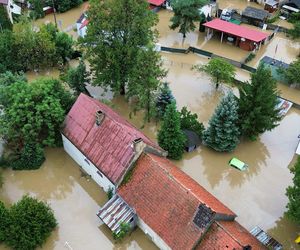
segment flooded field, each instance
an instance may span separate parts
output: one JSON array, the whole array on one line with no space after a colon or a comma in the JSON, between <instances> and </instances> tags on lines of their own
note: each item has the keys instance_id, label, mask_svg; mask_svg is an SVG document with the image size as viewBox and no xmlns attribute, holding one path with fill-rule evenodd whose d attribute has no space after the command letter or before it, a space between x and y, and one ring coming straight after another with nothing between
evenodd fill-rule
<instances>
[{"instance_id":1,"label":"flooded field","mask_svg":"<svg viewBox=\"0 0 300 250\"><path fill-rule=\"evenodd\" d=\"M29 194L47 202L51 206L58 221L59 225L56 231L54 231L43 247L42 250L83 249L91 250L108 249L140 249L153 250L157 249L149 239L138 229L131 234L122 244L116 244L113 239L110 230L104 225L100 221L96 215L99 205L103 205L107 200L107 196L97 185L94 181L90 180L83 176L77 164L61 149L46 149L46 161L39 170L29 171L18 171L4 170L3 175L5 183L2 189L0 189L0 197L7 205L17 201L25 194ZM0 245L0 249L7 249L2 245Z\"/></svg>"},{"instance_id":2,"label":"flooded field","mask_svg":"<svg viewBox=\"0 0 300 250\"><path fill-rule=\"evenodd\" d=\"M185 153L183 159L174 163L198 182L239 215L237 220L248 229L258 225L267 231L284 245L285 249L295 250L299 248L292 242L300 232L300 227L292 223L284 217L284 213L287 200L285 193L286 187L292 183L292 176L289 170L295 160L294 154L300 132L300 110L292 108L281 122L279 126L272 131L264 133L256 142L242 141L236 150L232 153L217 153L201 145L194 153ZM48 149L46 153L47 161L40 170L25 172L14 172L8 169L4 173L5 184L0 193L0 198L8 204L16 201L21 198L23 194L28 193L48 202L53 209L60 225L42 249L68 249L67 244L74 249L157 249L141 231L137 230L121 244L115 244L109 231L95 215L98 209L106 200L106 194L93 182L83 177L77 165L62 149ZM169 71L166 81L170 82L170 87L176 99L178 108L186 106L193 112L197 113L199 118L206 126L220 99L231 87L223 86L217 91L206 75L191 71L191 66L196 63L208 63L207 58L190 54L186 55L162 53L164 65ZM162 10L159 14L160 20L158 27L160 33L159 42L163 45L186 48L190 45L208 49L225 56L229 55L236 60L245 56L248 52L227 44L221 44L218 38L205 42L203 34L197 31L187 34L187 38L182 45L182 35L168 29L169 19L172 13ZM268 46L262 49L251 65L256 66L260 57L264 55L273 56L277 44L281 44L274 58L292 61L298 55L300 47L299 42L290 41L283 34L277 34ZM102 90L96 87L89 87L91 94L100 99L109 99L114 109L127 119L129 119L130 108L122 97L112 97L111 92L104 95ZM152 123L143 124L142 113L137 113L130 121L147 135L155 141L158 128L158 124ZM76 21L85 6L60 15L64 29ZM228 160L234 156L249 164L249 170L241 172L228 166ZM284 97L289 98L300 104L300 92L283 85L278 85ZM41 75L58 77L59 72L55 70L27 74L30 81ZM242 0L231 0L229 4L239 5L242 10L245 5L259 5ZM245 80L249 79L249 73L238 68L237 73L238 79ZM229 1L220 1L220 7L227 7ZM51 21L51 15L37 22ZM233 89L237 95L237 90Z\"/></svg>"}]
</instances>

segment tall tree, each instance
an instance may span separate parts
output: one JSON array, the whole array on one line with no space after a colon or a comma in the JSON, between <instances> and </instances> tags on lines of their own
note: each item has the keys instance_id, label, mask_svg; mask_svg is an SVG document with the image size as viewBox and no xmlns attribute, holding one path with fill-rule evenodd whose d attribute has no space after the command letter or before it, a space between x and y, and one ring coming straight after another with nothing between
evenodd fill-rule
<instances>
[{"instance_id":1,"label":"tall tree","mask_svg":"<svg viewBox=\"0 0 300 250\"><path fill-rule=\"evenodd\" d=\"M245 83L241 86L239 90L240 94L239 103L239 117L240 129L243 135L247 136L251 139L255 140L258 135L268 130L272 130L274 127L278 126L278 122L282 119L279 114L280 109L277 108L278 101L277 96L278 94L276 81L273 78L270 70L262 65L260 65L255 73L252 74L250 82Z\"/></svg>"},{"instance_id":2,"label":"tall tree","mask_svg":"<svg viewBox=\"0 0 300 250\"><path fill-rule=\"evenodd\" d=\"M298 157L297 161L294 167L291 171L294 175L293 180L293 185L288 187L286 191L286 194L289 200L287 207L288 211L287 212L287 216L291 219L299 224L300 224L300 157Z\"/></svg>"},{"instance_id":3,"label":"tall tree","mask_svg":"<svg viewBox=\"0 0 300 250\"><path fill-rule=\"evenodd\" d=\"M143 56L140 56L141 50L144 50L148 45L153 43L156 37L156 30L153 28L156 24L158 19L156 14L149 10L148 3L144 0L109 0L105 1L91 0L88 15L89 23L86 37L83 39L82 44L87 52L87 57L91 66L91 71L94 76L93 84L101 86L105 89L110 88L114 93L118 92L123 95L125 94L125 85L130 86L132 78L137 79L136 74L142 74L145 68L136 69L143 64L139 62L140 59L149 60Z\"/></svg>"},{"instance_id":4,"label":"tall tree","mask_svg":"<svg viewBox=\"0 0 300 250\"><path fill-rule=\"evenodd\" d=\"M173 23L169 27L174 30L175 29L179 27L179 33L182 33L184 38L186 37L186 33L191 32L189 31L194 31L196 27L194 23L195 22L199 22L201 18L200 17L200 13L199 9L205 5L208 1L206 0L172 0L171 3L171 7L173 8L174 14L174 16L169 20Z\"/></svg>"},{"instance_id":5,"label":"tall tree","mask_svg":"<svg viewBox=\"0 0 300 250\"><path fill-rule=\"evenodd\" d=\"M230 93L222 99L220 103L217 107L211 119L210 119L208 128L204 131L203 136L203 142L217 151L224 152L230 152L235 149L239 142L239 134L240 136L238 125L238 104L236 98L232 92L228 92Z\"/></svg>"},{"instance_id":6,"label":"tall tree","mask_svg":"<svg viewBox=\"0 0 300 250\"><path fill-rule=\"evenodd\" d=\"M182 156L184 151L184 147L186 139L185 136L181 130L180 123L180 115L178 111L176 110L176 106L175 102L172 102L172 103L168 105L162 123L161 128L158 133L158 143L160 147L167 151L168 151L168 157L172 159L179 160Z\"/></svg>"},{"instance_id":7,"label":"tall tree","mask_svg":"<svg viewBox=\"0 0 300 250\"><path fill-rule=\"evenodd\" d=\"M69 86L75 91L76 95L79 95L80 93L84 93L88 95L90 95L87 89L86 88L86 84L90 82L89 75L88 71L87 73L85 62L84 64L83 60L80 60L80 61L79 65L75 68L70 68L67 72L65 76L63 78L64 82L65 80Z\"/></svg>"},{"instance_id":8,"label":"tall tree","mask_svg":"<svg viewBox=\"0 0 300 250\"><path fill-rule=\"evenodd\" d=\"M4 5L0 5L0 32L3 32L5 29L12 30L12 24L8 16L6 8Z\"/></svg>"},{"instance_id":9,"label":"tall tree","mask_svg":"<svg viewBox=\"0 0 300 250\"><path fill-rule=\"evenodd\" d=\"M195 112L194 114L185 107L183 107L180 112L180 117L181 129L185 129L190 130L196 133L199 137L200 138L202 138L203 131L205 130L203 123L200 123L198 120L198 116Z\"/></svg>"},{"instance_id":10,"label":"tall tree","mask_svg":"<svg viewBox=\"0 0 300 250\"><path fill-rule=\"evenodd\" d=\"M174 97L171 91L167 82L165 82L161 88L158 96L156 101L157 117L160 119L162 119L164 115L166 108L171 102L176 102Z\"/></svg>"},{"instance_id":11,"label":"tall tree","mask_svg":"<svg viewBox=\"0 0 300 250\"><path fill-rule=\"evenodd\" d=\"M193 68L199 72L204 72L208 74L212 79L215 84L217 90L221 82L222 83L231 83L234 81L235 73L235 68L229 63L223 59L221 58L212 58L207 64L203 65L194 65Z\"/></svg>"},{"instance_id":12,"label":"tall tree","mask_svg":"<svg viewBox=\"0 0 300 250\"><path fill-rule=\"evenodd\" d=\"M0 117L0 135L5 138L7 142L15 152L21 151L26 143L34 143L41 144L45 146L52 146L59 145L61 141L60 134L60 126L64 119L65 115L71 107L73 100L70 94L66 91L58 80L41 78L29 84L22 82L17 82L5 88L4 92L6 99L4 103L0 103L3 107L4 111Z\"/></svg>"},{"instance_id":13,"label":"tall tree","mask_svg":"<svg viewBox=\"0 0 300 250\"><path fill-rule=\"evenodd\" d=\"M290 64L288 68L286 69L281 68L278 70L280 74L282 74L285 79L287 80L288 84L293 85L300 86L300 59L298 59Z\"/></svg>"},{"instance_id":14,"label":"tall tree","mask_svg":"<svg viewBox=\"0 0 300 250\"><path fill-rule=\"evenodd\" d=\"M154 49L152 45L143 50L140 50L139 55L137 62L139 65L133 70L140 71L138 72L132 72L134 73L131 79L131 83L128 87L128 91L127 96L132 97L137 97L136 100L137 100L134 104L134 110L145 110L145 119L150 123L150 119L156 116L156 101L158 93L161 83L161 79L166 76L166 70L163 69L162 61L160 55Z\"/></svg>"}]
</instances>

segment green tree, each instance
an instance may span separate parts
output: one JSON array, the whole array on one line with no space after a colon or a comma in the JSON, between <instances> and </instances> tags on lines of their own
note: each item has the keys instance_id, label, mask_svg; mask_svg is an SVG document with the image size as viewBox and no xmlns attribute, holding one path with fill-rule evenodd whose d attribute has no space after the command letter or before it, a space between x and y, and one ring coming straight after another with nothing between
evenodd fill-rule
<instances>
[{"instance_id":1,"label":"green tree","mask_svg":"<svg viewBox=\"0 0 300 250\"><path fill-rule=\"evenodd\" d=\"M20 153L26 143L39 143L45 146L51 146L60 145L61 141L60 130L61 123L63 122L65 115L71 107L73 100L70 94L66 91L58 80L44 78L41 78L29 84L22 82L17 82L5 88L4 94L7 98L5 103L0 103L4 106L4 111L0 117L0 135L4 137L11 148Z\"/></svg>"},{"instance_id":2,"label":"green tree","mask_svg":"<svg viewBox=\"0 0 300 250\"><path fill-rule=\"evenodd\" d=\"M54 4L55 8L57 11L62 13L67 11L81 4L82 4L83 1L81 0L54 0ZM46 0L46 5L51 6L52 6L52 0Z\"/></svg>"},{"instance_id":3,"label":"green tree","mask_svg":"<svg viewBox=\"0 0 300 250\"><path fill-rule=\"evenodd\" d=\"M161 88L158 96L156 101L157 117L160 119L162 119L164 115L166 108L171 102L176 102L174 97L169 87L167 82L165 82Z\"/></svg>"},{"instance_id":4,"label":"green tree","mask_svg":"<svg viewBox=\"0 0 300 250\"><path fill-rule=\"evenodd\" d=\"M94 77L93 83L106 89L110 88L114 93L118 92L123 95L125 94L125 86L130 86L132 78L137 79L140 77L135 74L143 74L144 68L138 68L144 63L138 62L141 58L147 60L144 56L140 56L141 50L145 50L148 45L153 43L156 37L156 31L154 27L157 22L157 15L148 9L148 3L144 0L113 0L105 1L91 0L88 15L89 23L87 33L82 42L82 46L87 52L87 57L91 66L91 71Z\"/></svg>"},{"instance_id":5,"label":"green tree","mask_svg":"<svg viewBox=\"0 0 300 250\"><path fill-rule=\"evenodd\" d=\"M293 29L288 30L288 34L289 34L291 35L293 39L299 38L300 36L300 21L298 21L294 23L294 25Z\"/></svg>"},{"instance_id":6,"label":"green tree","mask_svg":"<svg viewBox=\"0 0 300 250\"><path fill-rule=\"evenodd\" d=\"M113 234L113 238L117 241L121 241L129 232L131 228L129 223L123 222L121 222L120 227L120 231L117 233L114 232Z\"/></svg>"},{"instance_id":7,"label":"green tree","mask_svg":"<svg viewBox=\"0 0 300 250\"><path fill-rule=\"evenodd\" d=\"M81 59L79 65L75 68L70 68L67 72L67 73L63 78L63 80L67 82L71 89L72 89L75 91L76 95L79 95L80 93L84 93L88 95L90 95L87 89L86 88L86 84L90 82L89 75L89 74L86 69L85 63L83 61Z\"/></svg>"},{"instance_id":8,"label":"green tree","mask_svg":"<svg viewBox=\"0 0 300 250\"><path fill-rule=\"evenodd\" d=\"M168 105L162 122L161 128L158 133L158 143L160 147L167 151L168 151L168 157L172 159L177 160L181 159L182 156L184 151L184 147L186 139L185 136L181 130L180 123L180 115L178 111L176 109L176 105L173 101L172 103Z\"/></svg>"},{"instance_id":9,"label":"green tree","mask_svg":"<svg viewBox=\"0 0 300 250\"><path fill-rule=\"evenodd\" d=\"M197 65L193 66L193 69L197 70L199 72L204 72L208 74L216 85L217 90L221 82L222 83L231 83L234 81L235 73L235 68L229 63L223 59L221 58L212 58L207 64L203 65Z\"/></svg>"},{"instance_id":10,"label":"green tree","mask_svg":"<svg viewBox=\"0 0 300 250\"><path fill-rule=\"evenodd\" d=\"M0 5L0 32L3 32L5 29L12 30L12 24L9 18L7 13L6 8L4 5Z\"/></svg>"},{"instance_id":11,"label":"green tree","mask_svg":"<svg viewBox=\"0 0 300 250\"><path fill-rule=\"evenodd\" d=\"M49 206L43 202L31 197L25 196L10 208L9 212L11 220L10 225L7 229L5 243L12 248L18 250L33 250L42 245L50 235L57 225L57 222L54 216L53 212Z\"/></svg>"},{"instance_id":12,"label":"green tree","mask_svg":"<svg viewBox=\"0 0 300 250\"><path fill-rule=\"evenodd\" d=\"M38 0L29 0L28 2L30 3L33 9L34 10L30 12L30 16L34 19L36 19L41 18L45 16L45 14L43 10L44 5L44 1Z\"/></svg>"},{"instance_id":13,"label":"green tree","mask_svg":"<svg viewBox=\"0 0 300 250\"><path fill-rule=\"evenodd\" d=\"M207 0L184 0L186 1L178 0L172 0L171 5L173 9L174 15L170 20L172 23L169 27L174 30L175 29L179 27L179 33L182 33L184 38L186 37L186 33L191 32L189 31L194 31L196 27L194 23L195 22L199 22L201 18L200 17L200 13L199 9L204 6L207 2Z\"/></svg>"},{"instance_id":14,"label":"green tree","mask_svg":"<svg viewBox=\"0 0 300 250\"><path fill-rule=\"evenodd\" d=\"M293 185L288 187L286 191L286 194L289 200L287 207L288 211L286 213L289 218L299 224L300 224L300 157L298 157L297 161L294 167L291 171L294 175L293 180Z\"/></svg>"},{"instance_id":15,"label":"green tree","mask_svg":"<svg viewBox=\"0 0 300 250\"><path fill-rule=\"evenodd\" d=\"M235 149L239 142L239 134L240 136L238 125L238 104L236 98L232 92L229 92L229 94L223 98L217 107L214 113L209 122L208 128L204 131L203 135L203 139L204 143L217 151L224 152L230 152Z\"/></svg>"},{"instance_id":16,"label":"green tree","mask_svg":"<svg viewBox=\"0 0 300 250\"><path fill-rule=\"evenodd\" d=\"M145 115L144 119L150 122L150 119L156 116L156 100L161 83L161 79L166 76L166 72L163 68L162 61L160 56L158 52L154 51L154 48L151 46L144 50L140 50L139 55L137 62L139 65L134 69L141 72L134 72L133 77L132 75L131 83L128 87L127 97L137 97L136 100L137 100L134 104L134 110L145 110Z\"/></svg>"},{"instance_id":17,"label":"green tree","mask_svg":"<svg viewBox=\"0 0 300 250\"><path fill-rule=\"evenodd\" d=\"M192 114L191 111L188 110L187 107L183 107L180 112L180 122L182 131L184 129L190 130L196 133L199 137L200 138L202 138L202 134L205 129L203 123L201 123L198 121L198 117L196 113Z\"/></svg>"},{"instance_id":18,"label":"green tree","mask_svg":"<svg viewBox=\"0 0 300 250\"><path fill-rule=\"evenodd\" d=\"M5 241L6 240L8 235L7 236L8 231L8 229L7 231L11 219L10 216L8 209L7 209L2 201L0 201L0 235L0 243Z\"/></svg>"},{"instance_id":19,"label":"green tree","mask_svg":"<svg viewBox=\"0 0 300 250\"><path fill-rule=\"evenodd\" d=\"M278 94L276 81L273 78L270 70L262 65L260 65L255 73L252 74L250 82L245 83L241 86L239 90L240 94L239 103L239 125L241 133L245 136L253 140L255 140L258 135L268 130L271 130L278 125L281 118L279 114L279 109L277 108L278 100L277 98Z\"/></svg>"},{"instance_id":20,"label":"green tree","mask_svg":"<svg viewBox=\"0 0 300 250\"><path fill-rule=\"evenodd\" d=\"M18 61L23 67L24 71L44 68L54 66L55 62L55 56L56 52L55 43L51 39L51 35L45 32L35 32L31 24L27 20L23 20L14 26L14 47L16 55Z\"/></svg>"},{"instance_id":21,"label":"green tree","mask_svg":"<svg viewBox=\"0 0 300 250\"><path fill-rule=\"evenodd\" d=\"M288 84L293 85L300 86L300 59L297 60L291 63L287 69L283 69L281 68L278 70L280 74L282 74L284 78L288 81Z\"/></svg>"},{"instance_id":22,"label":"green tree","mask_svg":"<svg viewBox=\"0 0 300 250\"><path fill-rule=\"evenodd\" d=\"M14 43L15 45L15 39L12 31L8 30L3 31L5 32L0 32L0 73L3 73L7 71L12 71L14 72L19 71L23 69L23 67L16 57L16 53Z\"/></svg>"}]
</instances>

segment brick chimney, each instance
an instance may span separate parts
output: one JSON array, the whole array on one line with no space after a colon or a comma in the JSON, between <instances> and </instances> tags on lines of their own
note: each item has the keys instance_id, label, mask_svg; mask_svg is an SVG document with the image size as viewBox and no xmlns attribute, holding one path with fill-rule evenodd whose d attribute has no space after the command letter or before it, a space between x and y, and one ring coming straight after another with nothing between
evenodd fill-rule
<instances>
[{"instance_id":1,"label":"brick chimney","mask_svg":"<svg viewBox=\"0 0 300 250\"><path fill-rule=\"evenodd\" d=\"M105 115L101 110L97 110L99 111L96 111L95 118L97 119L95 120L97 127L98 125L99 127L104 119Z\"/></svg>"}]
</instances>

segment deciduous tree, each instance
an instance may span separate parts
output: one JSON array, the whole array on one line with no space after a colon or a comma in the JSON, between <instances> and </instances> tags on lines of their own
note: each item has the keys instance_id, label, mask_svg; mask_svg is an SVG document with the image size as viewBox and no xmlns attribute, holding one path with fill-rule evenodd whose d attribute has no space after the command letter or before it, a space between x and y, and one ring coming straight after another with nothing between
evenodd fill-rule
<instances>
[{"instance_id":1,"label":"deciduous tree","mask_svg":"<svg viewBox=\"0 0 300 250\"><path fill-rule=\"evenodd\" d=\"M288 82L288 84L293 85L300 86L300 59L297 60L291 63L287 69L279 69L279 73L283 75L283 76Z\"/></svg>"},{"instance_id":2,"label":"deciduous tree","mask_svg":"<svg viewBox=\"0 0 300 250\"><path fill-rule=\"evenodd\" d=\"M294 167L291 171L294 175L293 180L293 185L288 187L286 191L286 194L289 200L287 207L288 211L286 212L288 217L297 223L300 224L300 175L300 157L298 157L298 159Z\"/></svg>"},{"instance_id":3,"label":"deciduous tree","mask_svg":"<svg viewBox=\"0 0 300 250\"><path fill-rule=\"evenodd\" d=\"M137 62L140 65L135 66L135 71L131 79L131 83L128 87L127 97L136 97L136 101L134 104L134 110L145 110L145 121L146 119L149 123L151 119L156 116L156 101L158 93L161 83L161 79L166 76L166 70L163 69L162 61L160 55L154 49L152 45L143 50L140 50L139 55Z\"/></svg>"},{"instance_id":4,"label":"deciduous tree","mask_svg":"<svg viewBox=\"0 0 300 250\"><path fill-rule=\"evenodd\" d=\"M238 126L238 104L236 98L232 92L229 92L229 94L223 98L217 107L211 119L210 119L208 128L204 131L203 136L203 142L217 151L224 152L229 152L235 149L239 142L239 136L240 134Z\"/></svg>"},{"instance_id":5,"label":"deciduous tree","mask_svg":"<svg viewBox=\"0 0 300 250\"><path fill-rule=\"evenodd\" d=\"M140 55L142 50L149 45L152 45L156 37L156 31L154 27L158 20L156 14L149 10L148 3L144 0L111 0L105 1L91 0L88 15L89 22L86 36L82 42L83 47L87 52L87 57L90 63L92 72L94 76L93 83L106 89L110 88L114 93L118 92L124 96L127 84L128 89L133 79L138 79L140 75L145 68L136 68L143 64L139 61L141 58L146 61L151 59Z\"/></svg>"},{"instance_id":6,"label":"deciduous tree","mask_svg":"<svg viewBox=\"0 0 300 250\"><path fill-rule=\"evenodd\" d=\"M240 94L239 103L239 126L242 134L251 139L255 140L258 135L266 131L271 130L276 127L281 119L279 112L280 111L277 107L278 101L277 97L278 93L277 88L277 83L273 78L270 70L261 65L258 68L256 72L252 74L250 82L247 82L242 85L239 90Z\"/></svg>"},{"instance_id":7,"label":"deciduous tree","mask_svg":"<svg viewBox=\"0 0 300 250\"><path fill-rule=\"evenodd\" d=\"M205 129L203 123L200 123L198 120L198 116L195 112L194 114L185 107L183 107L180 112L180 119L181 127L182 131L184 129L190 130L196 133L199 137L200 138L202 138L202 134Z\"/></svg>"},{"instance_id":8,"label":"deciduous tree","mask_svg":"<svg viewBox=\"0 0 300 250\"><path fill-rule=\"evenodd\" d=\"M161 128L158 133L158 143L160 147L167 151L168 151L168 157L172 159L177 160L181 159L182 155L183 155L186 138L182 131L181 132L180 121L180 115L178 111L176 109L176 105L173 101L172 103L168 105L162 122Z\"/></svg>"},{"instance_id":9,"label":"deciduous tree","mask_svg":"<svg viewBox=\"0 0 300 250\"><path fill-rule=\"evenodd\" d=\"M203 65L196 65L192 68L200 72L204 72L208 74L216 85L217 90L221 82L222 83L231 83L234 81L235 73L235 68L229 63L228 62L221 58L212 58L207 64Z\"/></svg>"},{"instance_id":10,"label":"deciduous tree","mask_svg":"<svg viewBox=\"0 0 300 250\"><path fill-rule=\"evenodd\" d=\"M169 27L174 30L175 29L179 27L179 32L183 34L183 38L185 38L187 33L191 31L194 31L196 27L194 23L195 22L199 22L201 18L200 17L200 8L204 6L207 2L207 0L172 0L171 3L174 12L174 16L169 20L173 23Z\"/></svg>"},{"instance_id":11,"label":"deciduous tree","mask_svg":"<svg viewBox=\"0 0 300 250\"><path fill-rule=\"evenodd\" d=\"M9 209L10 219L10 224L7 230L5 242L7 245L14 249L20 249L33 250L42 245L50 235L57 225L57 222L54 216L52 209L48 205L43 202L25 195L22 199L15 204Z\"/></svg>"}]
</instances>

